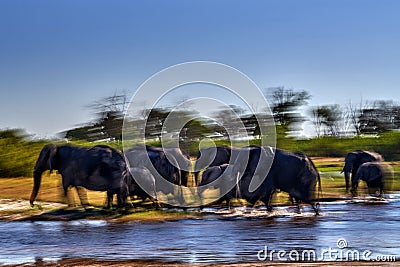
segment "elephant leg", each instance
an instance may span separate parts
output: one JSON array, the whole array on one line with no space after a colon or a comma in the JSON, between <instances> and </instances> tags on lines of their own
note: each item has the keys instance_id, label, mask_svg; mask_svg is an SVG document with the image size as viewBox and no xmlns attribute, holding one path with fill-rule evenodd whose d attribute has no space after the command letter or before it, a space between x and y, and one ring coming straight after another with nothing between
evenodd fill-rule
<instances>
[{"instance_id":1,"label":"elephant leg","mask_svg":"<svg viewBox=\"0 0 400 267\"><path fill-rule=\"evenodd\" d=\"M346 176L345 179L346 192L349 192L350 186L350 178Z\"/></svg>"},{"instance_id":2,"label":"elephant leg","mask_svg":"<svg viewBox=\"0 0 400 267\"><path fill-rule=\"evenodd\" d=\"M73 192L70 189L69 191L69 187L68 185L64 183L64 180L63 182L63 187L64 195L67 200L68 205L69 207L73 207L76 206L75 199Z\"/></svg>"},{"instance_id":3,"label":"elephant leg","mask_svg":"<svg viewBox=\"0 0 400 267\"><path fill-rule=\"evenodd\" d=\"M89 205L86 189L80 186L77 186L75 187L82 206L84 207L89 206Z\"/></svg>"},{"instance_id":4,"label":"elephant leg","mask_svg":"<svg viewBox=\"0 0 400 267\"><path fill-rule=\"evenodd\" d=\"M117 206L118 208L122 208L123 204L122 202L122 198L120 194L117 194Z\"/></svg>"},{"instance_id":5,"label":"elephant leg","mask_svg":"<svg viewBox=\"0 0 400 267\"><path fill-rule=\"evenodd\" d=\"M67 200L67 202L69 207L75 207L76 205L75 196L73 192L73 191L67 189L67 193L66 191L65 196Z\"/></svg>"},{"instance_id":6,"label":"elephant leg","mask_svg":"<svg viewBox=\"0 0 400 267\"><path fill-rule=\"evenodd\" d=\"M265 205L268 212L272 212L273 209L271 204L273 195L273 191L268 193L265 196L260 199L264 204Z\"/></svg>"},{"instance_id":7,"label":"elephant leg","mask_svg":"<svg viewBox=\"0 0 400 267\"><path fill-rule=\"evenodd\" d=\"M299 200L296 198L294 198L296 210L298 214L301 214L300 200Z\"/></svg>"},{"instance_id":8,"label":"elephant leg","mask_svg":"<svg viewBox=\"0 0 400 267\"><path fill-rule=\"evenodd\" d=\"M156 210L160 209L160 205L157 199L158 198L155 198L151 196L149 197L152 202L154 207L155 207Z\"/></svg>"},{"instance_id":9,"label":"elephant leg","mask_svg":"<svg viewBox=\"0 0 400 267\"><path fill-rule=\"evenodd\" d=\"M67 170L65 174L62 174L62 185L64 193L65 198L66 196L67 202L69 207L74 207L75 205L75 200L74 196L71 191L69 191L70 184L71 178L70 180L71 175L72 174L68 171Z\"/></svg>"},{"instance_id":10,"label":"elephant leg","mask_svg":"<svg viewBox=\"0 0 400 267\"><path fill-rule=\"evenodd\" d=\"M295 200L293 196L289 194L289 199L291 203L292 206L296 205L295 204Z\"/></svg>"},{"instance_id":11,"label":"elephant leg","mask_svg":"<svg viewBox=\"0 0 400 267\"><path fill-rule=\"evenodd\" d=\"M273 209L272 204L272 199L274 194L276 190L277 189L273 189L268 193L267 192L266 196L268 199L267 211L268 210L270 213Z\"/></svg>"},{"instance_id":12,"label":"elephant leg","mask_svg":"<svg viewBox=\"0 0 400 267\"><path fill-rule=\"evenodd\" d=\"M379 197L383 197L384 193L384 183L382 182L381 181L380 186L379 191L380 189L379 193Z\"/></svg>"},{"instance_id":13,"label":"elephant leg","mask_svg":"<svg viewBox=\"0 0 400 267\"><path fill-rule=\"evenodd\" d=\"M352 188L350 191L352 195L352 197L356 197L357 195L358 181L357 183L353 183Z\"/></svg>"},{"instance_id":14,"label":"elephant leg","mask_svg":"<svg viewBox=\"0 0 400 267\"><path fill-rule=\"evenodd\" d=\"M300 206L300 202L297 198L293 197L290 193L289 196L289 197L291 204L291 206L295 206L298 214L302 213L301 212Z\"/></svg>"},{"instance_id":15,"label":"elephant leg","mask_svg":"<svg viewBox=\"0 0 400 267\"><path fill-rule=\"evenodd\" d=\"M114 194L107 191L107 198L106 203L107 201L106 206L106 208L109 209L112 207L113 200L113 196Z\"/></svg>"},{"instance_id":16,"label":"elephant leg","mask_svg":"<svg viewBox=\"0 0 400 267\"><path fill-rule=\"evenodd\" d=\"M182 186L179 186L178 191L179 196L179 200L178 200L181 205L184 205L186 203L184 195ZM186 208L183 209L186 210Z\"/></svg>"},{"instance_id":17,"label":"elephant leg","mask_svg":"<svg viewBox=\"0 0 400 267\"><path fill-rule=\"evenodd\" d=\"M311 205L314 211L316 216L320 215L320 211L319 206L320 206L318 202L315 203L314 201L312 204L311 202Z\"/></svg>"},{"instance_id":18,"label":"elephant leg","mask_svg":"<svg viewBox=\"0 0 400 267\"><path fill-rule=\"evenodd\" d=\"M125 208L126 212L131 206L127 204L127 198L126 194L123 193L125 192L121 192L117 193L117 207L121 209L121 208Z\"/></svg>"},{"instance_id":19,"label":"elephant leg","mask_svg":"<svg viewBox=\"0 0 400 267\"><path fill-rule=\"evenodd\" d=\"M271 203L271 199L272 197L271 196L266 198L261 199L261 200L265 205L268 212L272 212L273 209Z\"/></svg>"},{"instance_id":20,"label":"elephant leg","mask_svg":"<svg viewBox=\"0 0 400 267\"><path fill-rule=\"evenodd\" d=\"M229 211L230 209L231 211L231 203L230 199L226 199L226 205Z\"/></svg>"}]
</instances>

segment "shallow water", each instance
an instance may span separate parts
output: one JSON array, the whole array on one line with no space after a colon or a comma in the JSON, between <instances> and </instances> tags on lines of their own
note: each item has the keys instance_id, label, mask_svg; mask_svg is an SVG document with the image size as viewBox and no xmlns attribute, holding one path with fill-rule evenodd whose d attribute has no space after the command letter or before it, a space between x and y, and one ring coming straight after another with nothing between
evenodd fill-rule
<instances>
[{"instance_id":1,"label":"shallow water","mask_svg":"<svg viewBox=\"0 0 400 267\"><path fill-rule=\"evenodd\" d=\"M85 220L65 222L54 221L40 222L0 222L0 234L2 242L0 253L0 264L12 264L30 262L40 259L47 261L63 258L77 258L86 257L102 259L150 259L164 261L175 261L189 263L219 263L259 261L258 252L261 259L269 260L296 259L302 260L302 251L315 251L315 259L326 260L351 259L358 253L361 260L364 251L370 251L367 258L374 259L378 256L395 255L399 261L400 251L400 194L391 195L388 203L373 204L367 201L351 202L334 202L321 204L322 216L314 216L310 208L304 207L302 215L295 213L293 209L286 207L276 208L272 214L262 209L257 211L240 208L230 211L223 209L205 209L203 218L176 221L141 223L136 222L120 223L97 220ZM278 250L284 251L281 258L278 257ZM331 254L324 252L331 250Z\"/></svg>"}]
</instances>

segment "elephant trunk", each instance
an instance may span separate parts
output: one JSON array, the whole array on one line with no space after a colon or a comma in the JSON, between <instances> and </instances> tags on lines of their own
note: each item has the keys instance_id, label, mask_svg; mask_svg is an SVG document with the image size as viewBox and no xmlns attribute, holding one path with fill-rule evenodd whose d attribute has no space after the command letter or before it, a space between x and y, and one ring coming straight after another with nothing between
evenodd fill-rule
<instances>
[{"instance_id":1,"label":"elephant trunk","mask_svg":"<svg viewBox=\"0 0 400 267\"><path fill-rule=\"evenodd\" d=\"M346 158L344 167L343 168L342 173L344 173L346 189L347 193L349 190L351 185L350 184L350 173L352 173L353 169L353 162L349 160Z\"/></svg>"},{"instance_id":2,"label":"elephant trunk","mask_svg":"<svg viewBox=\"0 0 400 267\"><path fill-rule=\"evenodd\" d=\"M51 171L56 168L55 164L54 163L54 157L57 151L57 146L56 146L52 144L48 144L43 147L40 153L33 172L34 176L34 184L30 199L30 203L32 207L33 203L37 196L41 183L41 176L44 171L49 170Z\"/></svg>"},{"instance_id":3,"label":"elephant trunk","mask_svg":"<svg viewBox=\"0 0 400 267\"><path fill-rule=\"evenodd\" d=\"M43 171L39 170L35 170L34 173L34 184L30 199L30 204L33 208L33 204L38 194L38 192L40 188L41 182L41 178Z\"/></svg>"},{"instance_id":4,"label":"elephant trunk","mask_svg":"<svg viewBox=\"0 0 400 267\"><path fill-rule=\"evenodd\" d=\"M352 175L351 185L351 189L350 191L353 197L356 197L357 195L358 184L360 179L363 175L359 172L357 172L357 174L353 177Z\"/></svg>"}]
</instances>

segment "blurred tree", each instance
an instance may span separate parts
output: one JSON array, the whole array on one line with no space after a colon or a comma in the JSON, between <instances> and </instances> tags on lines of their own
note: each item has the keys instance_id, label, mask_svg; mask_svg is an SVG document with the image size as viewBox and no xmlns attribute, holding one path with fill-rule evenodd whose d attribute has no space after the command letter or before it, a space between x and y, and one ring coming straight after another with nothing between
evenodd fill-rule
<instances>
[{"instance_id":1,"label":"blurred tree","mask_svg":"<svg viewBox=\"0 0 400 267\"><path fill-rule=\"evenodd\" d=\"M311 109L311 114L312 112L313 117L312 121L315 127L317 137L320 137L322 129L324 130L324 135L331 136L338 136L340 133L340 125L342 118L342 112L339 105L323 105L325 106L320 106Z\"/></svg>"},{"instance_id":2,"label":"blurred tree","mask_svg":"<svg viewBox=\"0 0 400 267\"><path fill-rule=\"evenodd\" d=\"M103 98L88 105L88 108L94 110L97 118L92 122L86 125L69 130L65 134L65 138L70 139L77 139L91 141L106 140L114 140L118 141L122 140L122 128L124 116L127 108L128 98L125 92L121 93L114 92L114 95Z\"/></svg>"},{"instance_id":3,"label":"blurred tree","mask_svg":"<svg viewBox=\"0 0 400 267\"><path fill-rule=\"evenodd\" d=\"M119 141L122 140L122 128L124 116L128 105L128 98L126 92L119 93L115 92L114 95L101 99L89 105L98 115L99 119L95 126L100 128L104 134L106 138Z\"/></svg>"},{"instance_id":4,"label":"blurred tree","mask_svg":"<svg viewBox=\"0 0 400 267\"><path fill-rule=\"evenodd\" d=\"M300 129L299 124L306 120L304 119L299 110L300 106L306 105L311 96L307 91L295 91L291 89L286 89L283 87L277 87L273 88L269 88L267 93L266 98L270 101L275 122L278 126L282 127L286 134L290 133L294 133Z\"/></svg>"},{"instance_id":5,"label":"blurred tree","mask_svg":"<svg viewBox=\"0 0 400 267\"><path fill-rule=\"evenodd\" d=\"M240 117L244 125L249 136L253 136L253 138L258 139L262 138L261 137L261 132L259 122L255 114L251 114L251 115L246 114Z\"/></svg>"},{"instance_id":6,"label":"blurred tree","mask_svg":"<svg viewBox=\"0 0 400 267\"><path fill-rule=\"evenodd\" d=\"M312 122L314 126L317 138L318 138L322 135L321 134L323 123L323 118L322 114L321 107L318 106L318 107L311 108L310 112L312 116Z\"/></svg>"},{"instance_id":7,"label":"blurred tree","mask_svg":"<svg viewBox=\"0 0 400 267\"><path fill-rule=\"evenodd\" d=\"M154 139L158 139L156 140L161 141L162 128L165 120L169 114L169 110L165 109L158 108L154 108L150 110L146 110L145 114L147 114L145 117L146 121L145 132L145 138Z\"/></svg>"},{"instance_id":8,"label":"blurred tree","mask_svg":"<svg viewBox=\"0 0 400 267\"><path fill-rule=\"evenodd\" d=\"M244 110L240 107L235 105L230 105L229 108L222 108L216 112L215 111L214 117L218 123L218 125L215 125L215 132L217 135L221 135L224 139L229 140L233 138L241 137L242 133L240 129L244 128L243 127L241 118L244 114Z\"/></svg>"},{"instance_id":9,"label":"blurred tree","mask_svg":"<svg viewBox=\"0 0 400 267\"><path fill-rule=\"evenodd\" d=\"M392 101L385 101L379 100L374 102L369 108L364 108L359 116L360 130L360 134L378 134L392 130L399 129L400 127L400 106Z\"/></svg>"},{"instance_id":10,"label":"blurred tree","mask_svg":"<svg viewBox=\"0 0 400 267\"><path fill-rule=\"evenodd\" d=\"M368 107L368 103L364 103L361 99L360 103L356 104L349 102L345 110L345 119L346 123L350 125L353 129L355 135L360 135L361 133L360 128L361 126L360 121L360 117L364 108Z\"/></svg>"},{"instance_id":11,"label":"blurred tree","mask_svg":"<svg viewBox=\"0 0 400 267\"><path fill-rule=\"evenodd\" d=\"M103 140L107 138L104 132L102 127L95 124L89 124L83 126L72 129L69 130L64 133L64 137L69 140L81 140L92 141Z\"/></svg>"}]
</instances>

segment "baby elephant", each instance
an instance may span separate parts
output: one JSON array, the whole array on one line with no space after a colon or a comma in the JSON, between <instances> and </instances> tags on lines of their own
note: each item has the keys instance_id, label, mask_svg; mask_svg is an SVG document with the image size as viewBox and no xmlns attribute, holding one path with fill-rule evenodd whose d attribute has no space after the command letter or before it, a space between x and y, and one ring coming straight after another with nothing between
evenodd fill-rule
<instances>
[{"instance_id":1,"label":"baby elephant","mask_svg":"<svg viewBox=\"0 0 400 267\"><path fill-rule=\"evenodd\" d=\"M129 171L127 170L124 177L127 187L128 194L131 198L131 199L135 196L139 197L143 201L149 198L156 206L158 208L156 187L155 184L155 179L148 169L144 167L137 167L133 168L130 168ZM107 194L107 207L111 207L113 200L113 194ZM139 181L140 185L136 182Z\"/></svg>"},{"instance_id":2,"label":"baby elephant","mask_svg":"<svg viewBox=\"0 0 400 267\"><path fill-rule=\"evenodd\" d=\"M136 167L134 168L130 168L130 172L131 176L127 183L129 188L128 192L130 197L136 196L142 199L143 202L147 197L154 203L157 198L157 194L156 190L155 179L148 169L144 167ZM140 185L136 182L140 180Z\"/></svg>"},{"instance_id":3,"label":"baby elephant","mask_svg":"<svg viewBox=\"0 0 400 267\"><path fill-rule=\"evenodd\" d=\"M221 202L226 201L228 208L230 205L230 200L236 197L237 186L234 185L232 189L231 188L234 182L230 176L231 172L230 165L228 164L223 164L221 165L208 167L202 174L202 178L198 188L198 193L201 204L200 206L203 207L203 193L206 188L210 188L219 189L221 194L220 198L212 202L216 204L223 203Z\"/></svg>"},{"instance_id":4,"label":"baby elephant","mask_svg":"<svg viewBox=\"0 0 400 267\"><path fill-rule=\"evenodd\" d=\"M369 194L373 194L379 191L379 197L382 197L385 185L391 180L387 178L393 178L393 171L390 165L383 162L366 162L361 165L352 180L352 187L351 192L353 196L357 196L357 191L359 180L365 181L368 187Z\"/></svg>"}]
</instances>

